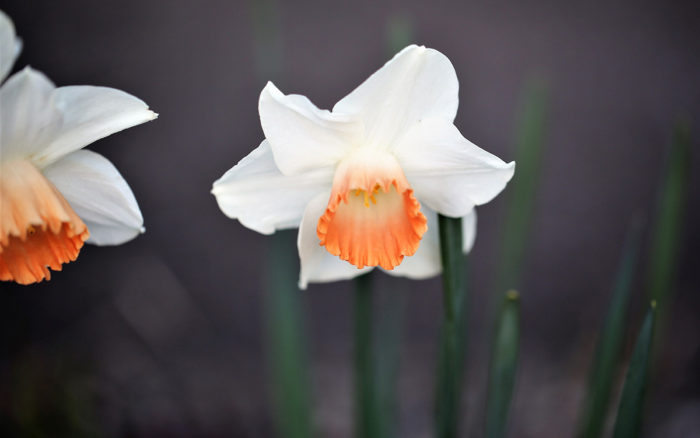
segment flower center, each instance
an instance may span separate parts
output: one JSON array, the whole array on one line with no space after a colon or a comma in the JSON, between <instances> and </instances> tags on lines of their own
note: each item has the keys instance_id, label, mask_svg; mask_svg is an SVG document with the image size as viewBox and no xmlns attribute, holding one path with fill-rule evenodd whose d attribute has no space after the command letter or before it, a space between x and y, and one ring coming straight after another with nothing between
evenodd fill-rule
<instances>
[{"instance_id":1,"label":"flower center","mask_svg":"<svg viewBox=\"0 0 700 438\"><path fill-rule=\"evenodd\" d=\"M24 284L28 284L50 279L50 269L60 270L63 263L75 260L89 234L86 226L73 210L58 190L28 161L13 161L0 166L0 280L9 280Z\"/></svg>"},{"instance_id":2,"label":"flower center","mask_svg":"<svg viewBox=\"0 0 700 438\"><path fill-rule=\"evenodd\" d=\"M389 153L361 149L340 163L335 173L332 191L326 211L319 220L316 231L321 243L332 254L360 268L367 266L380 266L386 269L392 269L401 263L404 257L414 254L427 227L427 221L398 163Z\"/></svg>"}]
</instances>

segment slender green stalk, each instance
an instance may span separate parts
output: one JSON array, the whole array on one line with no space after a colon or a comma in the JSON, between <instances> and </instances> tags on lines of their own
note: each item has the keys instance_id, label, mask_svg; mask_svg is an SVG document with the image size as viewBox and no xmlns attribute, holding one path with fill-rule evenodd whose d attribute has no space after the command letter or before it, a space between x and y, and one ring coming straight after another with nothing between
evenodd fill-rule
<instances>
[{"instance_id":1,"label":"slender green stalk","mask_svg":"<svg viewBox=\"0 0 700 438\"><path fill-rule=\"evenodd\" d=\"M652 301L640 331L630 363L625 380L622 392L613 434L613 438L632 438L640 436L643 415L644 399L647 388L650 363L650 358L656 310L656 302Z\"/></svg>"},{"instance_id":2,"label":"slender green stalk","mask_svg":"<svg viewBox=\"0 0 700 438\"><path fill-rule=\"evenodd\" d=\"M296 234L291 231L277 231L270 239L270 244L267 269L265 275L266 288L264 307L266 318L267 353L274 410L273 416L278 436L293 438L308 438L313 436L310 401L310 386L308 359L306 347L306 335L303 325L305 317L297 284L299 271L296 256ZM249 15L253 37L253 52L255 56L255 65L260 81L274 80L281 75L283 60L282 37L280 33L280 10L276 0L251 0L249 4Z\"/></svg>"},{"instance_id":3,"label":"slender green stalk","mask_svg":"<svg viewBox=\"0 0 700 438\"><path fill-rule=\"evenodd\" d=\"M275 419L278 435L293 438L307 438L312 436L308 367L305 331L303 327L304 314L301 303L301 295L296 285L298 274L295 246L295 234L289 231L279 231L270 237L271 243L268 268L266 277L267 281L265 307L267 315L268 354L275 411Z\"/></svg>"},{"instance_id":4,"label":"slender green stalk","mask_svg":"<svg viewBox=\"0 0 700 438\"><path fill-rule=\"evenodd\" d=\"M524 94L523 107L519 116L517 128L515 153L516 169L507 198L507 209L503 226L503 237L500 255L500 264L495 282L496 290L499 294L507 290L520 287L520 279L530 231L542 162L545 134L547 93L544 85L533 82L527 85Z\"/></svg>"},{"instance_id":5,"label":"slender green stalk","mask_svg":"<svg viewBox=\"0 0 700 438\"><path fill-rule=\"evenodd\" d=\"M506 293L501 309L497 324L492 353L487 402L486 425L486 437L497 438L505 436L510 405L514 390L519 346L519 295L516 291L512 290Z\"/></svg>"},{"instance_id":6,"label":"slender green stalk","mask_svg":"<svg viewBox=\"0 0 700 438\"><path fill-rule=\"evenodd\" d=\"M403 321L406 303L405 290L393 290L386 291L385 300L380 307L381 317L376 323L374 352L375 362L375 390L378 409L379 436L388 438L396 436L396 424L398 405L397 394Z\"/></svg>"},{"instance_id":7,"label":"slender green stalk","mask_svg":"<svg viewBox=\"0 0 700 438\"><path fill-rule=\"evenodd\" d=\"M439 223L440 249L443 272L443 288L444 314L445 320L451 323L457 322L461 316L462 302L464 299L464 279L463 270L465 263L465 257L462 251L462 222L461 218L450 218L445 216L439 215Z\"/></svg>"},{"instance_id":8,"label":"slender green stalk","mask_svg":"<svg viewBox=\"0 0 700 438\"><path fill-rule=\"evenodd\" d=\"M249 14L253 36L253 52L255 59L255 65L259 78L265 81L271 80L275 80L279 77L282 70L283 58L283 39L280 33L280 9L276 0L249 0Z\"/></svg>"},{"instance_id":9,"label":"slender green stalk","mask_svg":"<svg viewBox=\"0 0 700 438\"><path fill-rule=\"evenodd\" d=\"M603 326L589 377L587 394L581 414L577 436L581 438L595 438L601 436L607 415L612 385L615 376L624 338L626 316L639 249L639 238L640 230L638 226L633 225L627 239L620 263L607 316Z\"/></svg>"},{"instance_id":10,"label":"slender green stalk","mask_svg":"<svg viewBox=\"0 0 700 438\"><path fill-rule=\"evenodd\" d=\"M356 279L355 302L355 343L354 347L355 353L355 434L357 438L378 437L379 430L375 382L372 334L373 324L371 274L364 274Z\"/></svg>"},{"instance_id":11,"label":"slender green stalk","mask_svg":"<svg viewBox=\"0 0 700 438\"><path fill-rule=\"evenodd\" d=\"M436 396L436 437L441 438L449 438L457 436L458 426L458 412L462 375L463 356L464 348L462 344L464 337L459 333L464 327L462 307L465 298L464 277L465 258L462 252L462 222L460 218L449 218L439 214L439 228L443 274L443 300L444 316L441 332L440 348L438 362Z\"/></svg>"},{"instance_id":12,"label":"slender green stalk","mask_svg":"<svg viewBox=\"0 0 700 438\"><path fill-rule=\"evenodd\" d=\"M412 21L408 15L394 15L387 21L387 48L389 56L393 56L409 44L414 40L414 30Z\"/></svg>"},{"instance_id":13,"label":"slender green stalk","mask_svg":"<svg viewBox=\"0 0 700 438\"><path fill-rule=\"evenodd\" d=\"M669 310L670 298L674 290L673 281L681 239L682 226L689 180L690 148L690 127L685 123L679 122L676 127L673 136L668 163L659 196L654 224L650 257L648 286L649 298L658 302L658 329L662 330Z\"/></svg>"}]
</instances>

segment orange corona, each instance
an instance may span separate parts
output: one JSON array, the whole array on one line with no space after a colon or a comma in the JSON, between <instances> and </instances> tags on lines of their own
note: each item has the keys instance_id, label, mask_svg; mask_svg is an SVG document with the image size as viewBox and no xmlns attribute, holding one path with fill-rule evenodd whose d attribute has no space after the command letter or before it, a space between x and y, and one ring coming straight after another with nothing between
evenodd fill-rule
<instances>
[{"instance_id":1,"label":"orange corona","mask_svg":"<svg viewBox=\"0 0 700 438\"><path fill-rule=\"evenodd\" d=\"M3 165L0 169L0 280L10 280L22 284L28 284L50 279L50 269L61 270L62 264L75 260L89 234L86 226L57 189L28 161L15 161Z\"/></svg>"},{"instance_id":2,"label":"orange corona","mask_svg":"<svg viewBox=\"0 0 700 438\"><path fill-rule=\"evenodd\" d=\"M427 219L420 210L420 204L415 197L398 163L390 154L367 149L360 149L338 165L328 206L318 222L317 231L320 242L328 252L360 268L367 266L379 266L390 270L400 264L405 256L410 256L415 253L427 228Z\"/></svg>"}]
</instances>

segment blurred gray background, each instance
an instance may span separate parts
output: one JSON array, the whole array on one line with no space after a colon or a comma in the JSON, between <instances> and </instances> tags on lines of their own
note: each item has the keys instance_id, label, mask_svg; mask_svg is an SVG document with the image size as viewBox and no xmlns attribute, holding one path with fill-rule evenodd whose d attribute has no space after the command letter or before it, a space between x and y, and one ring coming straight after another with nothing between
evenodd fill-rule
<instances>
[{"instance_id":1,"label":"blurred gray background","mask_svg":"<svg viewBox=\"0 0 700 438\"><path fill-rule=\"evenodd\" d=\"M507 161L513 159L516 121L526 83L533 78L547 84L550 99L545 155L522 291L522 355L511 426L512 437L559 437L572 435L597 330L605 314L625 233L635 213L649 224L675 121L685 115L696 139L700 130L700 13L697 2L545 2L380 2L362 0L334 3L317 0L277 3L277 45L268 46L253 27L254 3L217 1L77 1L35 2L4 0L1 7L13 20L25 46L14 70L29 65L47 74L58 85L90 84L117 87L145 100L161 117L154 122L125 131L89 146L112 160L135 191L148 232L122 247L85 247L77 262L65 266L49 283L28 287L0 284L0 430L30 436L70 436L76 429L101 436L148 436L259 437L273 435L266 357L262 292L270 240L223 216L209 192L212 182L259 144L263 136L256 107L267 63L276 63L276 83L284 92L305 94L321 108L329 108L388 59L386 24L398 18L412 23L415 42L440 50L452 60L460 82L460 105L456 124L467 138ZM694 152L673 311L653 389L645 432L652 437L700 437L700 231L699 155ZM315 424L320 436L350 437L352 428L352 283L312 285L300 295L306 308ZM399 437L430 437L434 369L441 308L440 279L412 282L376 275L379 307L403 305L399 384ZM492 289L504 197L479 208L478 236L470 258L469 336L464 436L477 436L483 405L494 296ZM626 350L629 355L643 306L646 257L641 258ZM270 60L255 54L268 48Z\"/></svg>"}]
</instances>

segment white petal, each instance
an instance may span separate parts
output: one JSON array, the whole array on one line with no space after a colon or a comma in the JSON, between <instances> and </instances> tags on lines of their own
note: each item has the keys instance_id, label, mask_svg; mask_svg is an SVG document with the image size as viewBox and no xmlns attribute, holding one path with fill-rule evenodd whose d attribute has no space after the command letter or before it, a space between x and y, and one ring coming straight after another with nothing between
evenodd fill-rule
<instances>
[{"instance_id":1,"label":"white petal","mask_svg":"<svg viewBox=\"0 0 700 438\"><path fill-rule=\"evenodd\" d=\"M18 56L21 50L21 40L17 38L14 26L11 20L4 12L0 10L0 83L3 81L11 69L17 56Z\"/></svg>"},{"instance_id":2,"label":"white petal","mask_svg":"<svg viewBox=\"0 0 700 438\"><path fill-rule=\"evenodd\" d=\"M469 213L475 205L480 205L488 202L501 192L513 175L515 162L506 163L496 156L485 151L464 138L452 123L435 119L427 119L414 126L397 145L393 152L400 164L419 201L442 214L451 217L462 217Z\"/></svg>"},{"instance_id":3,"label":"white petal","mask_svg":"<svg viewBox=\"0 0 700 438\"><path fill-rule=\"evenodd\" d=\"M367 267L360 269L336 256L331 255L324 247L320 245L316 230L319 219L324 212L330 195L329 190L314 197L306 207L301 224L297 241L301 266L299 285L300 289L306 289L309 282L328 282L349 279L370 271L372 267Z\"/></svg>"},{"instance_id":4,"label":"white petal","mask_svg":"<svg viewBox=\"0 0 700 438\"><path fill-rule=\"evenodd\" d=\"M265 141L215 182L212 191L221 209L228 217L239 220L244 226L264 234L270 234L279 229L299 227L305 207L315 195L330 188L333 176L333 168L322 169L293 176L286 176L281 173L275 164L269 142Z\"/></svg>"},{"instance_id":5,"label":"white petal","mask_svg":"<svg viewBox=\"0 0 700 438\"><path fill-rule=\"evenodd\" d=\"M285 95L269 81L260 96L259 109L262 128L271 146L278 168L286 175L296 174L319 168L333 166L355 145L359 144L362 133L362 124L350 116L333 114L326 110L320 110L305 97L298 95Z\"/></svg>"},{"instance_id":6,"label":"white petal","mask_svg":"<svg viewBox=\"0 0 700 438\"><path fill-rule=\"evenodd\" d=\"M421 210L428 220L428 229L423 236L417 251L413 256L404 257L403 261L396 267L392 270L384 270L384 272L394 276L406 277L412 279L426 279L440 274L442 270L440 251L439 232L437 214L429 208L422 206Z\"/></svg>"},{"instance_id":7,"label":"white petal","mask_svg":"<svg viewBox=\"0 0 700 438\"><path fill-rule=\"evenodd\" d=\"M422 211L428 220L428 229L421 240L420 246L414 255L409 257L405 257L401 264L392 270L384 270L384 272L394 276L406 277L410 279L426 279L440 274L442 270L439 235L439 224L436 212L429 208L423 206ZM476 213L474 208L471 212L462 218L463 244L463 252L468 254L473 246L476 235Z\"/></svg>"},{"instance_id":8,"label":"white petal","mask_svg":"<svg viewBox=\"0 0 700 438\"><path fill-rule=\"evenodd\" d=\"M55 87L51 81L40 72L27 67L9 78L5 84L0 88L0 159L5 161L17 158L24 158L32 156L44 147L60 126L60 112L50 103Z\"/></svg>"},{"instance_id":9,"label":"white petal","mask_svg":"<svg viewBox=\"0 0 700 438\"><path fill-rule=\"evenodd\" d=\"M49 145L37 155L34 161L38 166L45 166L76 150L83 148L95 141L127 128L155 119L158 115L149 110L147 105L139 99L122 91L106 87L84 86L68 86L57 88L53 94L53 103L63 118L61 127Z\"/></svg>"},{"instance_id":10,"label":"white petal","mask_svg":"<svg viewBox=\"0 0 700 438\"><path fill-rule=\"evenodd\" d=\"M104 157L92 151L83 150L72 153L55 162L43 170L44 175L53 183L88 227L90 234L88 242L98 245L113 245L120 244L132 239L140 233L144 232L142 215L132 192L128 185L111 162Z\"/></svg>"},{"instance_id":11,"label":"white petal","mask_svg":"<svg viewBox=\"0 0 700 438\"><path fill-rule=\"evenodd\" d=\"M450 122L454 121L458 105L458 82L455 70L448 58L436 50L413 45L405 48L358 87L334 106L333 112L357 115L364 121L367 143L372 146L389 147L408 129L422 119L429 118L437 118Z\"/></svg>"},{"instance_id":12,"label":"white petal","mask_svg":"<svg viewBox=\"0 0 700 438\"><path fill-rule=\"evenodd\" d=\"M462 218L463 246L463 253L468 254L473 247L476 236L476 226L477 224L476 209L472 209L472 211Z\"/></svg>"}]
</instances>

